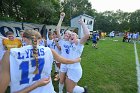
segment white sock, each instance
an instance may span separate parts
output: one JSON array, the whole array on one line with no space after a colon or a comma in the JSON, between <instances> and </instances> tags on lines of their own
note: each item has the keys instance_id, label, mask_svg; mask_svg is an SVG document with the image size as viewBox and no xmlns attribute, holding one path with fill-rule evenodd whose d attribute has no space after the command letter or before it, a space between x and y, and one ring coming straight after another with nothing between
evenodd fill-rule
<instances>
[{"instance_id":1,"label":"white sock","mask_svg":"<svg viewBox=\"0 0 140 93\"><path fill-rule=\"evenodd\" d=\"M63 93L64 82L62 85L59 81L59 93Z\"/></svg>"},{"instance_id":2,"label":"white sock","mask_svg":"<svg viewBox=\"0 0 140 93\"><path fill-rule=\"evenodd\" d=\"M84 88L79 86L75 86L73 90L73 93L83 93L84 92Z\"/></svg>"}]
</instances>

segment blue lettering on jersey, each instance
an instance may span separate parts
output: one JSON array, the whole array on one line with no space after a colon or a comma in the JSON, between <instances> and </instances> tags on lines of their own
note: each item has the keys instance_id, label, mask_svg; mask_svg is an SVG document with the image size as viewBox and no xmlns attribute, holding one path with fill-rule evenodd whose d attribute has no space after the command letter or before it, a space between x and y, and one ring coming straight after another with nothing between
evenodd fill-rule
<instances>
[{"instance_id":1,"label":"blue lettering on jersey","mask_svg":"<svg viewBox=\"0 0 140 93\"><path fill-rule=\"evenodd\" d=\"M48 44L49 49L50 47L50 45Z\"/></svg>"},{"instance_id":2,"label":"blue lettering on jersey","mask_svg":"<svg viewBox=\"0 0 140 93\"><path fill-rule=\"evenodd\" d=\"M41 73L43 69L44 65L44 58L40 58L42 59L39 59L39 73L35 75L35 77L31 80L34 81L35 81L41 78ZM32 67L35 67L36 65L36 63L34 59L32 62Z\"/></svg>"},{"instance_id":3,"label":"blue lettering on jersey","mask_svg":"<svg viewBox=\"0 0 140 93\"><path fill-rule=\"evenodd\" d=\"M23 61L20 65L19 69L23 72L21 72L21 78L23 79L20 80L20 84L30 83L29 82L29 77L28 79L29 69L29 62L27 61Z\"/></svg>"},{"instance_id":4,"label":"blue lettering on jersey","mask_svg":"<svg viewBox=\"0 0 140 93\"><path fill-rule=\"evenodd\" d=\"M29 72L31 71L29 71L31 68L36 66L36 62L35 59L31 60L31 65L31 67L29 63L30 61L24 61L24 59L31 58L33 57L33 49L29 49L25 50L25 53L21 52L18 52L17 55L18 55L17 59L19 59L23 60L19 66L21 66L19 68L21 71L21 77L20 84L24 84L29 83L30 79L29 81L30 78L28 77L30 73ZM38 58L39 67L38 70L39 68L39 73L35 75L32 79L32 81L35 81L40 79L41 78L41 74L44 67L44 62L45 64L44 58ZM44 48L40 48L39 50L38 48L38 56L44 56L45 55Z\"/></svg>"},{"instance_id":5,"label":"blue lettering on jersey","mask_svg":"<svg viewBox=\"0 0 140 93\"><path fill-rule=\"evenodd\" d=\"M70 52L70 46L68 45L64 45L65 50L68 55Z\"/></svg>"},{"instance_id":6,"label":"blue lettering on jersey","mask_svg":"<svg viewBox=\"0 0 140 93\"><path fill-rule=\"evenodd\" d=\"M45 43L43 39L42 39L39 44L40 46L42 46L40 45L45 46Z\"/></svg>"},{"instance_id":7,"label":"blue lettering on jersey","mask_svg":"<svg viewBox=\"0 0 140 93\"><path fill-rule=\"evenodd\" d=\"M30 49L30 56L32 59L33 55L33 49Z\"/></svg>"},{"instance_id":8,"label":"blue lettering on jersey","mask_svg":"<svg viewBox=\"0 0 140 93\"><path fill-rule=\"evenodd\" d=\"M25 49L26 54L27 54L26 58L29 58L29 49L26 51Z\"/></svg>"},{"instance_id":9,"label":"blue lettering on jersey","mask_svg":"<svg viewBox=\"0 0 140 93\"><path fill-rule=\"evenodd\" d=\"M40 56L40 52L38 48L38 56Z\"/></svg>"},{"instance_id":10,"label":"blue lettering on jersey","mask_svg":"<svg viewBox=\"0 0 140 93\"><path fill-rule=\"evenodd\" d=\"M57 48L55 43L54 48L55 50Z\"/></svg>"},{"instance_id":11,"label":"blue lettering on jersey","mask_svg":"<svg viewBox=\"0 0 140 93\"><path fill-rule=\"evenodd\" d=\"M21 63L19 68L21 71L21 76L20 85L23 84L29 83L29 78L30 80L29 76L29 72L31 71L29 71L31 67L30 68L29 61L24 61L22 62ZM41 74L44 67L44 62L45 64L44 59L45 58L39 58L38 60L39 66L38 70L39 68L39 73L35 75L32 79L32 81L35 81L40 79L41 78ZM36 61L35 60L31 60L31 66L34 67L36 66ZM30 72L30 74L31 74L31 73ZM33 73L32 72L32 74L33 74Z\"/></svg>"},{"instance_id":12,"label":"blue lettering on jersey","mask_svg":"<svg viewBox=\"0 0 140 93\"><path fill-rule=\"evenodd\" d=\"M39 53L42 57L43 56L45 55L44 48L41 48Z\"/></svg>"},{"instance_id":13,"label":"blue lettering on jersey","mask_svg":"<svg viewBox=\"0 0 140 93\"><path fill-rule=\"evenodd\" d=\"M25 52L27 54L23 54L20 52L18 52L18 56L17 59L32 58L33 56L33 49L29 49L25 50ZM45 55L44 48L40 48L39 50L38 48L38 56L44 56Z\"/></svg>"},{"instance_id":14,"label":"blue lettering on jersey","mask_svg":"<svg viewBox=\"0 0 140 93\"><path fill-rule=\"evenodd\" d=\"M54 41L47 45L49 48L53 48L53 50L55 45Z\"/></svg>"},{"instance_id":15,"label":"blue lettering on jersey","mask_svg":"<svg viewBox=\"0 0 140 93\"><path fill-rule=\"evenodd\" d=\"M20 52L18 52L18 58L16 59L24 59L24 58L23 54L22 57Z\"/></svg>"}]
</instances>

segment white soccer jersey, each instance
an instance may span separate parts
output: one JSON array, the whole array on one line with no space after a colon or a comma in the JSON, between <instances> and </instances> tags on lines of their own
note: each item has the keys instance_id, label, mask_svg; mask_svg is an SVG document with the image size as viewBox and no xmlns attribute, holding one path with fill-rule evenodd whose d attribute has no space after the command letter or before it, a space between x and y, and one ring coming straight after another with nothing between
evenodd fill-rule
<instances>
[{"instance_id":1,"label":"white soccer jersey","mask_svg":"<svg viewBox=\"0 0 140 93\"><path fill-rule=\"evenodd\" d=\"M77 45L74 43L71 45L69 58L71 59L75 59L76 58L81 57L81 55L83 51L84 45L82 44L80 44L80 40L79 40ZM81 65L80 62L79 63L69 64L67 66L68 68L75 69L81 69Z\"/></svg>"},{"instance_id":2,"label":"white soccer jersey","mask_svg":"<svg viewBox=\"0 0 140 93\"><path fill-rule=\"evenodd\" d=\"M65 58L69 58L70 54L71 56L70 51L71 43L68 41L66 41L62 39L60 40L61 52L61 56L63 56ZM61 62L60 68L60 72L67 72L67 64L62 64Z\"/></svg>"},{"instance_id":3,"label":"white soccer jersey","mask_svg":"<svg viewBox=\"0 0 140 93\"><path fill-rule=\"evenodd\" d=\"M132 34L130 32L128 35L129 40L130 39L131 39Z\"/></svg>"},{"instance_id":4,"label":"white soccer jersey","mask_svg":"<svg viewBox=\"0 0 140 93\"><path fill-rule=\"evenodd\" d=\"M36 67L36 63L35 60L32 55L33 51L32 50L32 46L30 45L26 46L21 47L23 48L12 48L10 51L10 67L11 83L11 93L13 93L17 91L21 90L31 85L40 79L43 78L51 76L52 65L53 61L53 56L51 51L50 48L42 46L37 46L38 48L38 56L39 70L39 74L33 74L34 71ZM30 92L31 93L55 93L53 85L51 80L50 83L44 86L37 88Z\"/></svg>"},{"instance_id":5,"label":"white soccer jersey","mask_svg":"<svg viewBox=\"0 0 140 93\"><path fill-rule=\"evenodd\" d=\"M53 39L51 40L47 39L47 46L52 49L54 49L54 43Z\"/></svg>"},{"instance_id":6,"label":"white soccer jersey","mask_svg":"<svg viewBox=\"0 0 140 93\"><path fill-rule=\"evenodd\" d=\"M40 46L45 46L45 41L46 40L42 39L41 40L39 43Z\"/></svg>"},{"instance_id":7,"label":"white soccer jersey","mask_svg":"<svg viewBox=\"0 0 140 93\"><path fill-rule=\"evenodd\" d=\"M2 38L0 38L0 60L1 60L3 56L5 51L4 47L2 43Z\"/></svg>"},{"instance_id":8,"label":"white soccer jersey","mask_svg":"<svg viewBox=\"0 0 140 93\"><path fill-rule=\"evenodd\" d=\"M135 32L133 35L133 39L136 39L137 38L137 34Z\"/></svg>"},{"instance_id":9,"label":"white soccer jersey","mask_svg":"<svg viewBox=\"0 0 140 93\"><path fill-rule=\"evenodd\" d=\"M59 54L61 54L61 52L58 48L55 42L54 44L54 50ZM58 42L57 43L59 44L59 47L61 43L59 42L61 41L58 41L58 38L56 38Z\"/></svg>"},{"instance_id":10,"label":"white soccer jersey","mask_svg":"<svg viewBox=\"0 0 140 93\"><path fill-rule=\"evenodd\" d=\"M69 58L69 55L71 55L70 52L71 43L69 41L61 40L59 41L61 48L61 56L66 57L64 58Z\"/></svg>"}]
</instances>

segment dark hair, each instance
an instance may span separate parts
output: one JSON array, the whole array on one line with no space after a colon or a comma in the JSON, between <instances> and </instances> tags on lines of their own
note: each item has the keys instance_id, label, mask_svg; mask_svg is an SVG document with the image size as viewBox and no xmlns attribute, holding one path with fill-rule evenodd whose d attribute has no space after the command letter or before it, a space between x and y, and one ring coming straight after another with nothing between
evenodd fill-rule
<instances>
[{"instance_id":1,"label":"dark hair","mask_svg":"<svg viewBox=\"0 0 140 93\"><path fill-rule=\"evenodd\" d=\"M5 34L7 35L5 36L12 35L15 33L11 31L7 31Z\"/></svg>"},{"instance_id":2,"label":"dark hair","mask_svg":"<svg viewBox=\"0 0 140 93\"><path fill-rule=\"evenodd\" d=\"M52 32L48 32L48 36L54 34Z\"/></svg>"},{"instance_id":3,"label":"dark hair","mask_svg":"<svg viewBox=\"0 0 140 93\"><path fill-rule=\"evenodd\" d=\"M37 74L39 73L38 67L39 69L38 56L37 43L37 39L35 35L35 30L25 30L23 34L23 38L24 37L31 40L32 41L33 51L33 57L35 58L36 64L36 68L34 72L32 73Z\"/></svg>"},{"instance_id":4,"label":"dark hair","mask_svg":"<svg viewBox=\"0 0 140 93\"><path fill-rule=\"evenodd\" d=\"M53 33L57 35L57 31L55 31L57 30L53 31Z\"/></svg>"},{"instance_id":5,"label":"dark hair","mask_svg":"<svg viewBox=\"0 0 140 93\"><path fill-rule=\"evenodd\" d=\"M48 36L50 39L51 34L52 35L54 34L52 32L48 32Z\"/></svg>"}]
</instances>

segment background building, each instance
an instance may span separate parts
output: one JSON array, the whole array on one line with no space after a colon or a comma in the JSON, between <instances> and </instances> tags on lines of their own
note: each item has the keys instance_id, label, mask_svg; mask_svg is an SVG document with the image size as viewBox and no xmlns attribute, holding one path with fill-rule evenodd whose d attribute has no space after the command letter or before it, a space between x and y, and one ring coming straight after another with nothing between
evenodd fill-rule
<instances>
[{"instance_id":1,"label":"background building","mask_svg":"<svg viewBox=\"0 0 140 93\"><path fill-rule=\"evenodd\" d=\"M93 27L94 23L94 18L93 17L86 14L81 14L83 15L80 15L71 19L71 27L77 27L78 28L78 32L77 33L80 39L83 35L83 31L82 27L78 22L79 19L81 18L87 26L90 32L94 31L93 30L94 25Z\"/></svg>"}]
</instances>

